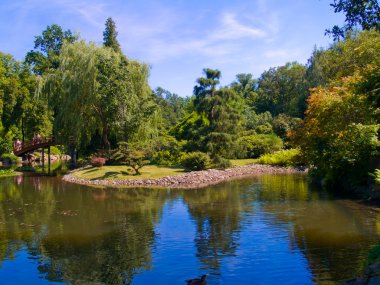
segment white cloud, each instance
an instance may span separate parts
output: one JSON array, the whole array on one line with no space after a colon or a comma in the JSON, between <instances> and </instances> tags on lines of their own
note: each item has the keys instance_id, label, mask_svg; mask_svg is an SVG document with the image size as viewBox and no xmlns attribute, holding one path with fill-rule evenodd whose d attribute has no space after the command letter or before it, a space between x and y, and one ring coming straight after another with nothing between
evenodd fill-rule
<instances>
[{"instance_id":1,"label":"white cloud","mask_svg":"<svg viewBox=\"0 0 380 285\"><path fill-rule=\"evenodd\" d=\"M250 38L254 39L259 38L266 36L266 32L263 30L249 25L245 25L241 23L236 19L238 15L230 13L224 13L222 16L222 24L220 29L215 32L214 38L218 40L230 40L242 38Z\"/></svg>"}]
</instances>

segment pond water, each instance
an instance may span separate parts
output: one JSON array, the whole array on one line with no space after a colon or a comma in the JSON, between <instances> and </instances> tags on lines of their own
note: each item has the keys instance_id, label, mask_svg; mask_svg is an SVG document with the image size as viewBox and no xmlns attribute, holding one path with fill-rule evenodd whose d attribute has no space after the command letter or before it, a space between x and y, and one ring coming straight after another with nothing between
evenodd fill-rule
<instances>
[{"instance_id":1,"label":"pond water","mask_svg":"<svg viewBox=\"0 0 380 285\"><path fill-rule=\"evenodd\" d=\"M335 199L310 188L304 176L290 175L269 175L225 183L204 189L191 190L127 189L99 189L65 183L56 178L42 177L13 177L0 179L0 284L18 284L186 284L184 280L208 273L207 284L333 284L337 281L349 278L358 273L370 247L379 242L380 230L380 214L377 210L353 201Z\"/></svg>"}]
</instances>

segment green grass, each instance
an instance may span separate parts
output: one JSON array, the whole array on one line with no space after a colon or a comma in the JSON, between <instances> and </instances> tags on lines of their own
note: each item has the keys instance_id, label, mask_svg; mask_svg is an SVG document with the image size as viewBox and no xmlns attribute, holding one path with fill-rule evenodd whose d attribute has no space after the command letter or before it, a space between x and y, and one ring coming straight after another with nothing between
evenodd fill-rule
<instances>
[{"instance_id":1,"label":"green grass","mask_svg":"<svg viewBox=\"0 0 380 285\"><path fill-rule=\"evenodd\" d=\"M160 166L152 165L148 165L140 168L141 175L134 175L132 169L126 166L104 166L100 168L98 167L92 167L73 172L73 176L80 178L92 180L101 179L111 180L118 179L143 179L162 178L162 177L179 175L184 173L184 169L178 167Z\"/></svg>"},{"instance_id":2,"label":"green grass","mask_svg":"<svg viewBox=\"0 0 380 285\"><path fill-rule=\"evenodd\" d=\"M233 159L229 161L231 162L233 166L242 166L251 164L255 164L257 159Z\"/></svg>"}]
</instances>

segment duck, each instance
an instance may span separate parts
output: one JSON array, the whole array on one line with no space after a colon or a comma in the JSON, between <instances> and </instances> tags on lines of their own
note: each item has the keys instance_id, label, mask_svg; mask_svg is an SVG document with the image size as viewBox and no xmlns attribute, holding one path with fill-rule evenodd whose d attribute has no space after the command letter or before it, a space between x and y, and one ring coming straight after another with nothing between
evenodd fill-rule
<instances>
[{"instance_id":1,"label":"duck","mask_svg":"<svg viewBox=\"0 0 380 285\"><path fill-rule=\"evenodd\" d=\"M205 274L200 277L202 278L197 278L186 280L187 284L188 285L205 285L207 283L206 278L208 275L209 274Z\"/></svg>"}]
</instances>

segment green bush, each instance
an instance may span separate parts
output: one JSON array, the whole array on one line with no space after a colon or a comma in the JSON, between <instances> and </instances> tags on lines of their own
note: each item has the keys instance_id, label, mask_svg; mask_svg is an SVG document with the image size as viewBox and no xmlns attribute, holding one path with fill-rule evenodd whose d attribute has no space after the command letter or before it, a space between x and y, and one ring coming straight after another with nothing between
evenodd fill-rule
<instances>
[{"instance_id":1,"label":"green bush","mask_svg":"<svg viewBox=\"0 0 380 285\"><path fill-rule=\"evenodd\" d=\"M269 154L262 155L260 158L258 158L256 162L260 164L264 164L282 166L299 166L303 164L301 158L299 149L288 149L290 150L285 150L279 151Z\"/></svg>"},{"instance_id":2,"label":"green bush","mask_svg":"<svg viewBox=\"0 0 380 285\"><path fill-rule=\"evenodd\" d=\"M210 167L211 163L211 160L208 154L201 152L197 151L199 152L192 152L184 154L181 159L181 165L186 169L184 170L193 171L204 170Z\"/></svg>"},{"instance_id":3,"label":"green bush","mask_svg":"<svg viewBox=\"0 0 380 285\"><path fill-rule=\"evenodd\" d=\"M166 135L167 136L161 136L157 138L154 142L152 146L152 150L150 154L148 152L148 157L152 164L163 165L174 165L178 164L180 159L183 144L182 140L181 142L177 141L174 137Z\"/></svg>"},{"instance_id":4,"label":"green bush","mask_svg":"<svg viewBox=\"0 0 380 285\"><path fill-rule=\"evenodd\" d=\"M179 158L177 155L171 154L169 150L165 150L163 151L159 151L154 153L152 156L151 160L150 160L152 164L159 165L174 165L178 163Z\"/></svg>"},{"instance_id":5,"label":"green bush","mask_svg":"<svg viewBox=\"0 0 380 285\"><path fill-rule=\"evenodd\" d=\"M239 158L257 158L261 155L281 150L283 146L282 140L277 136L273 134L259 134L255 135L245 136L238 139L237 144L237 150L236 156Z\"/></svg>"},{"instance_id":6,"label":"green bush","mask_svg":"<svg viewBox=\"0 0 380 285\"><path fill-rule=\"evenodd\" d=\"M255 128L255 131L259 134L269 134L273 133L273 129L271 124L267 123L263 125L261 125Z\"/></svg>"},{"instance_id":7,"label":"green bush","mask_svg":"<svg viewBox=\"0 0 380 285\"><path fill-rule=\"evenodd\" d=\"M4 160L10 160L12 162L17 162L18 158L16 155L9 153L5 153L1 155L1 159Z\"/></svg>"},{"instance_id":8,"label":"green bush","mask_svg":"<svg viewBox=\"0 0 380 285\"><path fill-rule=\"evenodd\" d=\"M230 162L231 161L220 156L215 156L212 162L212 163L213 168L218 168L225 169L231 167L232 167L232 163Z\"/></svg>"}]
</instances>

